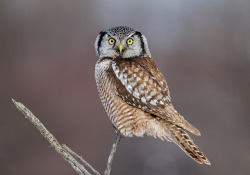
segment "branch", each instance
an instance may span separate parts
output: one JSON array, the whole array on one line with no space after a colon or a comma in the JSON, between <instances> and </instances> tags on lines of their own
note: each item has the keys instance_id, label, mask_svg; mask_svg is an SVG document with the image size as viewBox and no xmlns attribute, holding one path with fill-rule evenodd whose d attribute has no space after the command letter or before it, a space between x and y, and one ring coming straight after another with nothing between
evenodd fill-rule
<instances>
[{"instance_id":1,"label":"branch","mask_svg":"<svg viewBox=\"0 0 250 175\"><path fill-rule=\"evenodd\" d=\"M76 157L80 160L90 169L97 175L100 175L99 172L98 172L86 161L80 156L70 149L70 148L63 144L62 147L65 149L71 154Z\"/></svg>"},{"instance_id":2,"label":"branch","mask_svg":"<svg viewBox=\"0 0 250 175\"><path fill-rule=\"evenodd\" d=\"M100 175L100 173L96 171L93 167L80 156L73 151L65 145L61 145L57 140L45 127L35 115L27 108L21 103L19 102L16 102L13 98L12 101L18 110L36 127L39 131L48 141L55 150L66 160L79 175L91 175L82 164L79 163L73 156L77 157L78 159L96 175ZM108 160L106 169L104 173L106 175L110 175L112 163L119 142L121 138L121 135L119 131L117 131L117 134L115 142L113 143L111 151Z\"/></svg>"},{"instance_id":3,"label":"branch","mask_svg":"<svg viewBox=\"0 0 250 175\"><path fill-rule=\"evenodd\" d=\"M35 117L29 109L25 107L22 103L18 102L16 102L13 98L12 100L13 102L19 111L25 115L25 119L26 117L40 132L48 141L55 150L66 160L79 175L91 175L74 157L66 150L65 150L62 146L56 139L45 127L39 120L39 119Z\"/></svg>"},{"instance_id":4,"label":"branch","mask_svg":"<svg viewBox=\"0 0 250 175\"><path fill-rule=\"evenodd\" d=\"M121 134L118 130L117 133L117 135L115 141L112 146L112 147L108 160L106 169L104 173L106 175L110 175L112 163L114 156L116 152L117 147L121 138Z\"/></svg>"}]
</instances>

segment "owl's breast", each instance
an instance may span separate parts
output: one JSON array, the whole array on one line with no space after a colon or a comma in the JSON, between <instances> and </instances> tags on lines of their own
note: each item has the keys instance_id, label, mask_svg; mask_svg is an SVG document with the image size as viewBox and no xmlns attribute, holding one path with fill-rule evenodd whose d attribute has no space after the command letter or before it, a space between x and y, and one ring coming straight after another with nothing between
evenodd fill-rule
<instances>
[{"instance_id":1,"label":"owl's breast","mask_svg":"<svg viewBox=\"0 0 250 175\"><path fill-rule=\"evenodd\" d=\"M96 64L95 69L95 77L97 85L97 87L101 101L109 117L115 127L125 136L131 136L133 135L134 125L135 118L138 113L138 109L133 107L129 105L125 102L117 95L117 91L116 89L120 87L116 87L114 81L116 81L114 73L112 69L112 59L106 59L108 58L104 59L100 59Z\"/></svg>"}]
</instances>

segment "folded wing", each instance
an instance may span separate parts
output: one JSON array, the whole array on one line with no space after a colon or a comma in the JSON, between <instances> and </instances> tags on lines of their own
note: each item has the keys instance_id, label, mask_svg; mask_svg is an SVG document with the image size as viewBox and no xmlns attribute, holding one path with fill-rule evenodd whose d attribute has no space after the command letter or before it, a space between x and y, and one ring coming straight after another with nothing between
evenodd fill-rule
<instances>
[{"instance_id":1,"label":"folded wing","mask_svg":"<svg viewBox=\"0 0 250 175\"><path fill-rule=\"evenodd\" d=\"M115 90L119 93L116 94L128 104L138 108L155 116L164 119L173 123L187 130L196 135L200 135L200 132L192 125L185 120L174 108L172 104L168 89L167 84L163 76L155 65L151 58L136 58L132 59L120 60L118 59L112 63L112 69L117 79L113 82L117 84L114 86L118 88Z\"/></svg>"}]
</instances>

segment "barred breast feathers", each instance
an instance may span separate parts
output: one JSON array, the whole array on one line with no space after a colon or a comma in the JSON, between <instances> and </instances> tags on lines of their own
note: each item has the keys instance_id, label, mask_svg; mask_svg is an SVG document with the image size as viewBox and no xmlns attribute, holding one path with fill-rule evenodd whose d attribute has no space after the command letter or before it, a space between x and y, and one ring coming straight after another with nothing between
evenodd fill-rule
<instances>
[{"instance_id":1,"label":"barred breast feathers","mask_svg":"<svg viewBox=\"0 0 250 175\"><path fill-rule=\"evenodd\" d=\"M111 67L112 59L107 58L103 58L96 63L95 72L95 76L98 90L101 101L111 121L115 128L116 128L120 131L122 135L129 137L133 136L134 126L134 115L137 109L129 105L116 95L116 90L117 88L114 83L114 78L113 72Z\"/></svg>"}]
</instances>

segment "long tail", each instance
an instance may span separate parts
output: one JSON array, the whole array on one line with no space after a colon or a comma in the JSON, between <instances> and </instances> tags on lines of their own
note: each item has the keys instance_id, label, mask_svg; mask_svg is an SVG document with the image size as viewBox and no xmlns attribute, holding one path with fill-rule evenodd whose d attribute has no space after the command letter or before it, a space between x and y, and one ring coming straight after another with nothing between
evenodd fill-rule
<instances>
[{"instance_id":1,"label":"long tail","mask_svg":"<svg viewBox=\"0 0 250 175\"><path fill-rule=\"evenodd\" d=\"M166 119L169 121L175 124L192 133L199 136L201 135L198 129L187 121L188 120L185 120L183 116L182 116L176 111L172 105L167 105L165 109L167 112L166 116L173 116L169 118Z\"/></svg>"},{"instance_id":2,"label":"long tail","mask_svg":"<svg viewBox=\"0 0 250 175\"><path fill-rule=\"evenodd\" d=\"M164 128L168 136L168 138L178 145L184 152L197 162L201 164L204 164L211 165L210 161L207 158L203 153L198 147L184 130L176 125L169 122L164 122Z\"/></svg>"}]
</instances>

